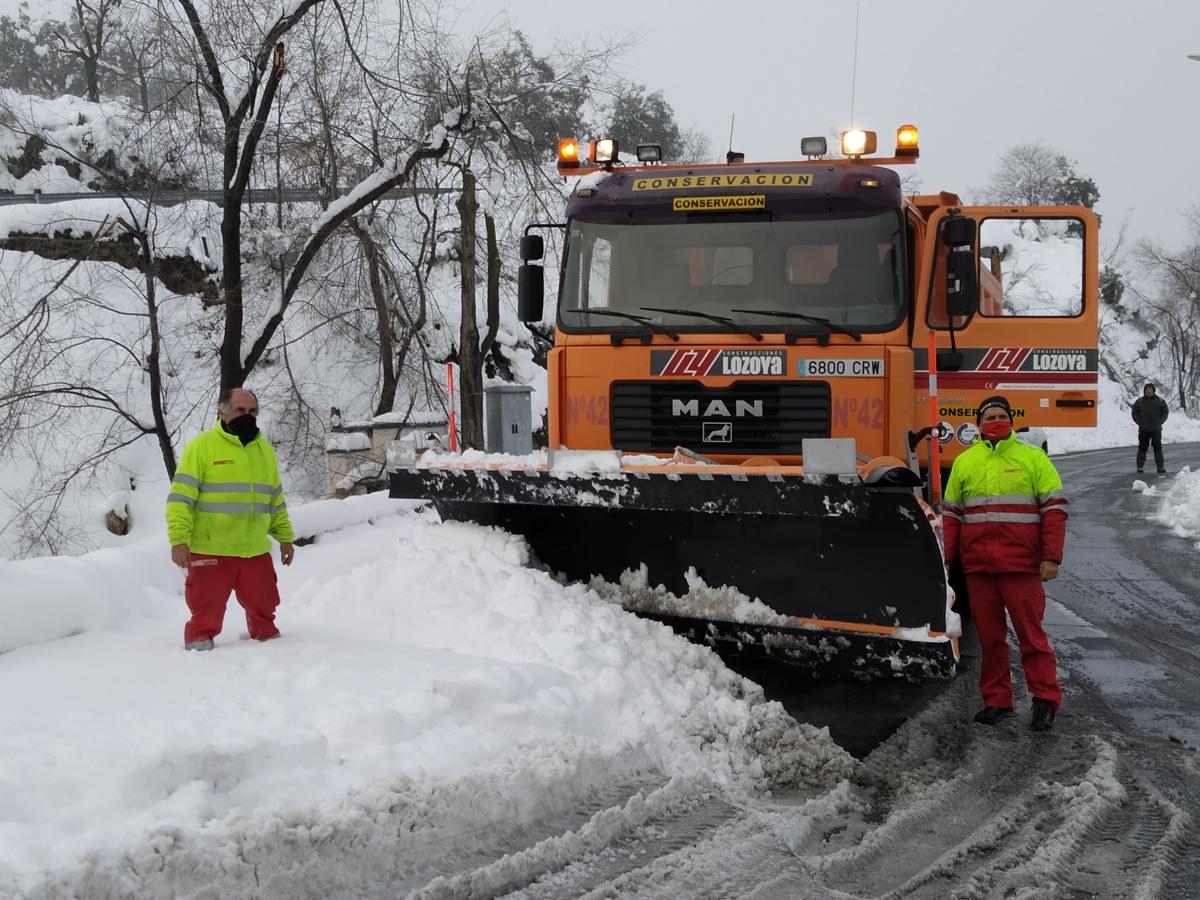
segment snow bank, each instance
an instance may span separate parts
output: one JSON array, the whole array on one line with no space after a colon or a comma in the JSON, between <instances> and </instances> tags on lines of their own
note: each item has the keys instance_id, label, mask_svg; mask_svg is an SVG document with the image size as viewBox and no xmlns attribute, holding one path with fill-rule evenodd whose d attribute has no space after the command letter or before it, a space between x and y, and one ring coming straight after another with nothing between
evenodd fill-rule
<instances>
[{"instance_id":1,"label":"snow bank","mask_svg":"<svg viewBox=\"0 0 1200 900\"><path fill-rule=\"evenodd\" d=\"M855 763L821 731L796 724L755 686L728 671L717 657L657 624L631 616L584 586L565 586L529 567L525 542L504 532L402 513L376 496L298 509L296 519L325 519L336 506L376 523L352 525L299 548L294 566L280 570L282 639L262 645L237 639L241 614L233 603L213 653L179 650L184 611L181 578L154 540L73 560L49 559L5 564L6 580L19 576L31 592L23 608L3 605L2 635L35 607L35 594L73 594L74 637L0 654L0 681L21 687L0 694L0 896L184 896L203 888L223 897L341 896L408 870L473 851L481 833L518 832L540 817L575 810L583 798L627 782L677 786L610 814L634 822L654 796L662 803L715 788L737 792L789 780L830 786L851 773Z\"/></svg>"},{"instance_id":2,"label":"snow bank","mask_svg":"<svg viewBox=\"0 0 1200 900\"><path fill-rule=\"evenodd\" d=\"M1186 467L1175 476L1163 494L1158 507L1150 516L1151 520L1161 523L1169 528L1180 537L1200 539L1200 471L1194 472ZM1145 494L1159 493L1150 488Z\"/></svg>"},{"instance_id":3,"label":"snow bank","mask_svg":"<svg viewBox=\"0 0 1200 900\"><path fill-rule=\"evenodd\" d=\"M0 559L0 654L28 645L87 632L127 628L152 619L179 618L184 573L171 563L162 523L162 506L166 492L148 489L132 494L140 498L158 497L151 514L143 501L135 515L144 530L156 534L118 548L106 548L77 557L46 557L16 561ZM298 540L305 541L326 533L403 514L415 508L415 502L389 499L384 491L369 495L305 504L289 511ZM154 525L147 526L144 519L154 514Z\"/></svg>"}]
</instances>

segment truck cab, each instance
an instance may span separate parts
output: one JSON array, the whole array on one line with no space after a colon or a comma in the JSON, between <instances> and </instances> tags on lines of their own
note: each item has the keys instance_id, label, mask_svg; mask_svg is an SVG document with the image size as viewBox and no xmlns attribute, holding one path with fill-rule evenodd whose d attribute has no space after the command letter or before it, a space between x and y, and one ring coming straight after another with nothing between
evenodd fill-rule
<instances>
[{"instance_id":1,"label":"truck cab","mask_svg":"<svg viewBox=\"0 0 1200 900\"><path fill-rule=\"evenodd\" d=\"M891 159L815 156L795 161L677 166L619 165L614 142L593 144L588 164L560 156L560 173L579 178L568 202L555 319L555 346L549 356L551 448L613 449L635 454L670 454L681 445L721 463L799 464L806 438L852 438L859 458L892 457L925 470L935 441L941 466L975 441L974 406L988 394L1005 393L1017 413L1017 426L1094 426L1097 379L1097 224L1089 210L1073 207L968 207L953 193L906 196L894 167L917 159L916 129ZM523 315L542 319L539 242L529 241L521 278Z\"/></svg>"}]
</instances>

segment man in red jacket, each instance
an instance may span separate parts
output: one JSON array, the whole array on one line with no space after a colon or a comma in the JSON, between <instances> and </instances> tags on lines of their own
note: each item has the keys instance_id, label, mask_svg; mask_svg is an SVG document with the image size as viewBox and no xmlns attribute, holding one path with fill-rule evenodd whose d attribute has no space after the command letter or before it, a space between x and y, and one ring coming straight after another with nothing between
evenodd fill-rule
<instances>
[{"instance_id":1,"label":"man in red jacket","mask_svg":"<svg viewBox=\"0 0 1200 900\"><path fill-rule=\"evenodd\" d=\"M1067 501L1058 473L1043 450L1017 442L1012 426L1012 410L1006 398L992 395L981 402L976 415L981 434L977 442L955 460L945 491L943 511L944 544L947 563L960 558L982 650L980 684L985 705L974 721L990 726L1013 714L1013 698L1007 638L1006 610L1017 634L1026 681L1034 702L1031 728L1040 732L1051 729L1062 695L1056 674L1056 660L1042 624L1046 597L1041 583L1057 577L1065 540Z\"/></svg>"}]
</instances>

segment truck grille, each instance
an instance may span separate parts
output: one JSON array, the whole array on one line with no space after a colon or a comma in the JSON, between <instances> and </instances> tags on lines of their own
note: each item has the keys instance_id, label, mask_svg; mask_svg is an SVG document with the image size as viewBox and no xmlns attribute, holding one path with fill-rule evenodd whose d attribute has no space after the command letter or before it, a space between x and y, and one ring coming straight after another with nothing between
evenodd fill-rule
<instances>
[{"instance_id":1,"label":"truck grille","mask_svg":"<svg viewBox=\"0 0 1200 900\"><path fill-rule=\"evenodd\" d=\"M800 454L804 438L826 438L830 436L830 391L828 383L816 381L790 382L739 382L725 389L708 389L698 382L665 381L613 383L610 409L612 448L627 451L668 452L681 445L700 452L738 454Z\"/></svg>"}]
</instances>

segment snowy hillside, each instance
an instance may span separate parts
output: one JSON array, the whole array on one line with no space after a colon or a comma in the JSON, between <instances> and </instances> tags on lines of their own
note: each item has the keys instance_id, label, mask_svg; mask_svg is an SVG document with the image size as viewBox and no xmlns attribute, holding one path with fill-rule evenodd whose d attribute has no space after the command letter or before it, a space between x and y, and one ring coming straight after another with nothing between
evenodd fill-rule
<instances>
[{"instance_id":1,"label":"snowy hillside","mask_svg":"<svg viewBox=\"0 0 1200 900\"><path fill-rule=\"evenodd\" d=\"M163 381L163 411L174 448L213 422L224 313L216 298L221 266L220 208L205 201L163 207L125 198L0 207L0 281L9 287L0 316L0 353L7 385L19 386L7 408L11 428L0 446L0 556L77 552L113 543L102 522L113 497L164 478L162 453L153 435L140 436L139 429L151 426L149 301L132 234L145 230L158 268L153 300ZM261 399L263 428L278 449L291 494L297 499L317 499L326 493L324 438L335 406L346 421L371 418L380 397L380 355L376 316L361 278L357 243L348 237L332 242L312 280L289 307L282 326L249 382ZM132 135L131 112L119 103L91 104L66 96L53 101L9 93L1 96L0 147L7 155L10 176L6 188L24 194L35 190L90 193L98 184L88 158L125 165L132 179L160 152L155 133ZM452 196L381 203L368 228L401 259L432 252L422 271L422 316L393 407L397 414L446 415L445 359L459 342L460 275L451 240L443 237L430 247L422 230L431 211L455 221ZM246 207L243 239L244 345L248 347L278 305L282 262L308 234L320 210L315 204ZM535 362L529 331L516 320L512 286L505 280L494 359L503 365L494 377L531 385L536 422L547 404L544 371ZM481 198L513 225L499 238L509 260L524 216L481 193ZM431 165L417 174L426 188L454 185L455 171ZM192 170L219 171L219 159L202 145L185 163ZM74 262L69 256L94 240L107 262ZM56 241L64 245L61 254L26 252ZM397 289L416 291L408 274L398 272ZM59 397L51 429L40 424ZM20 157L20 179L10 174ZM505 191L502 179L488 187Z\"/></svg>"}]
</instances>

